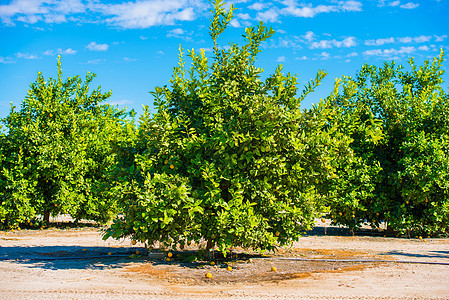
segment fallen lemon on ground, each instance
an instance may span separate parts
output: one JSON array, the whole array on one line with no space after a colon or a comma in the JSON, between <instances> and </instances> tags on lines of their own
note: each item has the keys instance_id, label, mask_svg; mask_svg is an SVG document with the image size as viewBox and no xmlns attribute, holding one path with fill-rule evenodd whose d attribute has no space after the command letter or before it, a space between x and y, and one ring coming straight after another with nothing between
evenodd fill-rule
<instances>
[{"instance_id":1,"label":"fallen lemon on ground","mask_svg":"<svg viewBox=\"0 0 449 300\"><path fill-rule=\"evenodd\" d=\"M111 251L110 253L109 251L108 255L112 255Z\"/></svg>"},{"instance_id":2,"label":"fallen lemon on ground","mask_svg":"<svg viewBox=\"0 0 449 300\"><path fill-rule=\"evenodd\" d=\"M87 251L87 249L83 249L83 251Z\"/></svg>"},{"instance_id":3,"label":"fallen lemon on ground","mask_svg":"<svg viewBox=\"0 0 449 300\"><path fill-rule=\"evenodd\" d=\"M170 260L170 257L167 257L166 260L168 262L170 262L171 258Z\"/></svg>"},{"instance_id":4,"label":"fallen lemon on ground","mask_svg":"<svg viewBox=\"0 0 449 300\"><path fill-rule=\"evenodd\" d=\"M138 249L136 252L136 255L140 255L141 253Z\"/></svg>"},{"instance_id":5,"label":"fallen lemon on ground","mask_svg":"<svg viewBox=\"0 0 449 300\"><path fill-rule=\"evenodd\" d=\"M212 278L212 274L210 273L206 273L205 277L208 278Z\"/></svg>"},{"instance_id":6,"label":"fallen lemon on ground","mask_svg":"<svg viewBox=\"0 0 449 300\"><path fill-rule=\"evenodd\" d=\"M170 252L168 252L167 255L169 258L173 256L174 255Z\"/></svg>"},{"instance_id":7,"label":"fallen lemon on ground","mask_svg":"<svg viewBox=\"0 0 449 300\"><path fill-rule=\"evenodd\" d=\"M215 264L215 262L213 261L209 264L212 266L216 265Z\"/></svg>"},{"instance_id":8,"label":"fallen lemon on ground","mask_svg":"<svg viewBox=\"0 0 449 300\"><path fill-rule=\"evenodd\" d=\"M277 270L277 268L276 267L272 267L271 270L272 272L276 272Z\"/></svg>"},{"instance_id":9,"label":"fallen lemon on ground","mask_svg":"<svg viewBox=\"0 0 449 300\"><path fill-rule=\"evenodd\" d=\"M232 271L232 267L230 266L228 266L227 269L228 271Z\"/></svg>"}]
</instances>

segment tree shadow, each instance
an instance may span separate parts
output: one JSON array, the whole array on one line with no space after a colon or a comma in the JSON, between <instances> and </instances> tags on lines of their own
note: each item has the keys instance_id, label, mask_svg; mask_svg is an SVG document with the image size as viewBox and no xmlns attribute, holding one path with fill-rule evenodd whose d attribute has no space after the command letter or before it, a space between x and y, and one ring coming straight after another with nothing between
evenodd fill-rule
<instances>
[{"instance_id":1,"label":"tree shadow","mask_svg":"<svg viewBox=\"0 0 449 300\"><path fill-rule=\"evenodd\" d=\"M348 227L326 226L316 226L311 230L305 232L304 236L386 236L393 236L393 234L389 233L385 230L381 229L375 229L363 228L356 230L352 230Z\"/></svg>"},{"instance_id":2,"label":"tree shadow","mask_svg":"<svg viewBox=\"0 0 449 300\"><path fill-rule=\"evenodd\" d=\"M385 253L380 254L383 255L387 255L385 256L392 255L405 257L414 258L432 258L445 259L449 259L449 251L429 251L429 252L425 254L411 253L402 252L402 251L393 250Z\"/></svg>"},{"instance_id":3,"label":"tree shadow","mask_svg":"<svg viewBox=\"0 0 449 300\"><path fill-rule=\"evenodd\" d=\"M181 267L192 268L199 268L206 265L210 265L213 260L219 267L221 265L226 266L229 262L238 261L243 261L263 256L259 254L237 253L231 253L229 257L224 257L222 253L215 251L215 256L206 260L203 250L195 250L173 251L171 259L167 260L166 252L155 249L151 252L147 249L142 247L101 247L63 246L58 246L4 246L0 247L0 261L6 261L15 264L20 264L30 268L37 268L53 270L84 269L99 270L108 269L121 268L132 263L150 263L154 265L177 265Z\"/></svg>"},{"instance_id":4,"label":"tree shadow","mask_svg":"<svg viewBox=\"0 0 449 300\"><path fill-rule=\"evenodd\" d=\"M4 246L0 247L0 261L8 261L12 263L25 265L30 268L37 268L57 270L72 269L103 269L118 268L136 259L140 259L140 257L135 255L137 250L141 251L144 255L145 248L129 247L89 247L73 246L69 246L10 246L12 247ZM130 258L133 254L136 258Z\"/></svg>"}]
</instances>

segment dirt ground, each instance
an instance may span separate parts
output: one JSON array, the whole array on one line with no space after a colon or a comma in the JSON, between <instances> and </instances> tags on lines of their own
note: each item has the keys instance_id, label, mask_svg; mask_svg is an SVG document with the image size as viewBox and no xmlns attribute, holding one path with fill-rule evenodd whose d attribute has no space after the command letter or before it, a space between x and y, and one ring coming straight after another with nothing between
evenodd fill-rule
<instances>
[{"instance_id":1,"label":"dirt ground","mask_svg":"<svg viewBox=\"0 0 449 300\"><path fill-rule=\"evenodd\" d=\"M366 230L353 236L346 230L332 227L321 223L316 229L302 238L290 248L263 256L236 250L231 258L223 259L217 256L213 265L205 261L195 260L196 252L191 249L175 252L168 262L166 252L155 249L150 251L141 244L132 245L130 240L101 240L101 229L87 226L78 228L56 227L42 230L0 231L0 299L207 299L211 298L228 299L449 299L449 239L410 239L386 237L376 232ZM210 273L213 278L206 278L205 273Z\"/></svg>"}]
</instances>

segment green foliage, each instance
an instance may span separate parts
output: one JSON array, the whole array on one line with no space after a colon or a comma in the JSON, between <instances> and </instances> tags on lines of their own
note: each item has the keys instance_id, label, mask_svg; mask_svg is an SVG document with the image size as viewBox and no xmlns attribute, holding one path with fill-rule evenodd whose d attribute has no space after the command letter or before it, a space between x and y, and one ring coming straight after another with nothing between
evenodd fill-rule
<instances>
[{"instance_id":1,"label":"green foliage","mask_svg":"<svg viewBox=\"0 0 449 300\"><path fill-rule=\"evenodd\" d=\"M381 221L387 221L391 229L431 234L447 234L448 230L449 211L448 158L449 151L448 136L449 132L448 95L441 87L443 71L442 69L443 53L431 62L426 61L423 66L418 67L410 60L411 71L405 71L394 63L387 63L381 68L365 65L354 80L346 77L342 94L335 93L327 100L339 110L340 118L334 125L344 129L346 135L352 139L351 148L353 155L345 160L339 161L340 169L335 196L331 202L332 208L332 216L336 222L354 227L358 226L365 220L377 227Z\"/></svg>"},{"instance_id":2,"label":"green foliage","mask_svg":"<svg viewBox=\"0 0 449 300\"><path fill-rule=\"evenodd\" d=\"M130 125L126 118L126 113L101 102L109 97L110 93L101 93L100 88L89 92L89 85L96 75L88 73L84 81L77 76L68 78L63 82L60 59L58 59L58 78L45 80L39 72L36 82L32 83L27 96L23 101L21 110L17 112L13 106L7 118L2 120L8 131L1 138L1 148L0 165L2 172L0 176L1 185L0 204L0 224L5 227L13 227L40 214L47 220L50 215L69 214L76 219L89 219L103 222L109 219L116 210L115 200L109 193L107 175L114 163L114 155L112 151L112 143L126 138Z\"/></svg>"},{"instance_id":3,"label":"green foliage","mask_svg":"<svg viewBox=\"0 0 449 300\"><path fill-rule=\"evenodd\" d=\"M226 12L221 1L216 1L210 31L215 44L212 64L203 52L188 51L187 56L191 61L191 69L185 69L185 54L180 48L179 63L168 86L158 87L154 93L157 113L152 117L147 110L140 119L138 138L132 147L127 146L119 150L119 167L116 177L120 179L116 190L124 209L123 216L115 221L105 234L105 238L130 236L134 239L150 244L159 241L172 248L193 242L207 241L207 248L216 247L225 254L233 246L270 250L295 240L306 230L311 229L327 186L321 184L324 178L332 177L332 164L342 143L342 135L332 128L328 128L328 118L333 118L333 111L321 103L309 111L301 111L300 101L317 86L326 74L320 71L315 79L298 96L296 77L289 74L283 75L281 66L265 80L260 80L263 70L255 66L256 56L260 49L260 44L274 34L274 30L266 28L261 22L256 28L247 28L244 35L246 42L242 47L232 43L227 51L217 46L217 39L231 19L233 8Z\"/></svg>"}]
</instances>

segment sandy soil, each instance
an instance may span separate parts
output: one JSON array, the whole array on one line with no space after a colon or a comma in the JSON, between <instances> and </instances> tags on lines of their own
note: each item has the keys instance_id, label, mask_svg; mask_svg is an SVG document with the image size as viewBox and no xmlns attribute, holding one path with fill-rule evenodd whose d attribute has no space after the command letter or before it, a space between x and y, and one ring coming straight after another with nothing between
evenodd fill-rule
<instances>
[{"instance_id":1,"label":"sandy soil","mask_svg":"<svg viewBox=\"0 0 449 300\"><path fill-rule=\"evenodd\" d=\"M25 230L10 232L0 232L0 299L195 299L199 298L242 299L449 299L449 239L402 239L382 236L368 231L353 237L343 230L328 228L325 235L322 226L302 238L290 248L268 256L261 256L236 250L233 257L225 260L217 257L214 265L204 261L186 262L197 253L188 249L174 254L170 261L166 261L166 253L156 249L151 252L140 244L132 245L130 240L101 240L100 229L92 227L73 229L52 228L41 230ZM209 272L213 277L209 279L204 276ZM276 272L270 271L273 266L277 268ZM138 249L140 255L134 255Z\"/></svg>"}]
</instances>

